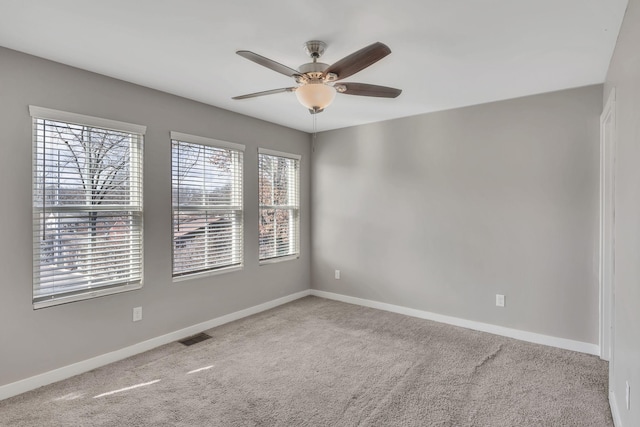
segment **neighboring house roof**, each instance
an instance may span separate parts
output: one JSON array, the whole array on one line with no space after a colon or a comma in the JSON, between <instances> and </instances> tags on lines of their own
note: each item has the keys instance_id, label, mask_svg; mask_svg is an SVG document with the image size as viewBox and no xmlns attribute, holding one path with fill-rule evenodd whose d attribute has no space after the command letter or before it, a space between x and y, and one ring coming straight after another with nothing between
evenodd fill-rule
<instances>
[{"instance_id":1,"label":"neighboring house roof","mask_svg":"<svg viewBox=\"0 0 640 427\"><path fill-rule=\"evenodd\" d=\"M230 220L223 218L216 218L207 222L204 222L199 218L194 220L181 222L179 230L174 230L173 236L174 240L178 242L187 240L195 237L203 233L207 227L209 227L213 224L226 222L230 222Z\"/></svg>"}]
</instances>

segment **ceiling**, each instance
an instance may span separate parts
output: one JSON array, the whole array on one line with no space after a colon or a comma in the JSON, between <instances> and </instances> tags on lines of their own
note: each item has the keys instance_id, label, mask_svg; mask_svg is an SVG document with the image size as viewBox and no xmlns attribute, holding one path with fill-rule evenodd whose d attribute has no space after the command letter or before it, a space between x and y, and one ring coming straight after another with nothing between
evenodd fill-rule
<instances>
[{"instance_id":1,"label":"ceiling","mask_svg":"<svg viewBox=\"0 0 640 427\"><path fill-rule=\"evenodd\" d=\"M362 0L309 2L302 0L223 0L120 0L98 1L76 0L0 0L0 45L9 48L206 103L260 119L309 132L314 130L313 118L291 92L237 101L232 96L295 85L292 79L235 55L236 50L250 50L293 68L309 61L302 47L307 40L318 39L329 45L321 61L330 64L376 40L387 44L394 53L344 81L367 83L404 89L397 99L382 99L338 94L333 104L315 118L317 131L327 130L603 82L628 0Z\"/></svg>"}]
</instances>

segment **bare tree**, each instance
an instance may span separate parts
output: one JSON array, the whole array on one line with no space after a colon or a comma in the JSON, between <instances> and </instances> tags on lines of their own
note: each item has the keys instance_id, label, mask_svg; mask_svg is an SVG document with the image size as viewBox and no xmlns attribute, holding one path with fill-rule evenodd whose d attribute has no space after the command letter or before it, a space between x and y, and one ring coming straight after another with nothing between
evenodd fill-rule
<instances>
[{"instance_id":1,"label":"bare tree","mask_svg":"<svg viewBox=\"0 0 640 427\"><path fill-rule=\"evenodd\" d=\"M104 203L119 204L127 201L129 196L128 191L130 176L130 134L99 129L86 126L76 127L68 124L64 126L55 126L58 139L63 142L68 151L64 164L59 164L57 169L65 169L70 168L77 172L75 186L79 184L81 191L78 195L84 196L86 202L91 205L98 206ZM89 219L91 236L95 237L98 232L98 211L89 211Z\"/></svg>"}]
</instances>

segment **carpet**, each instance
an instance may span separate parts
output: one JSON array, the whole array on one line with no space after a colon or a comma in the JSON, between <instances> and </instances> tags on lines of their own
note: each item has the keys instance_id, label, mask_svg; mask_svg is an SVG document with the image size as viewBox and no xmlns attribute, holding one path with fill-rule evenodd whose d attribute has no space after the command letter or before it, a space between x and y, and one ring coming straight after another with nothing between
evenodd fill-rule
<instances>
[{"instance_id":1,"label":"carpet","mask_svg":"<svg viewBox=\"0 0 640 427\"><path fill-rule=\"evenodd\" d=\"M309 296L265 312L209 330L210 339L188 347L176 342L104 367L0 402L0 425L7 426L453 426L613 426L607 398L608 364L596 357L405 316Z\"/></svg>"}]
</instances>

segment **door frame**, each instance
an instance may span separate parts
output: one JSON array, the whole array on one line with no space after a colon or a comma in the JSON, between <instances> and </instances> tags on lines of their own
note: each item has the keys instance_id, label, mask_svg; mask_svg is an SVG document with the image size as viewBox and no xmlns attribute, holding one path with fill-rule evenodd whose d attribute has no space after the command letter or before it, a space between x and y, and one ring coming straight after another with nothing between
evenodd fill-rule
<instances>
[{"instance_id":1,"label":"door frame","mask_svg":"<svg viewBox=\"0 0 640 427\"><path fill-rule=\"evenodd\" d=\"M613 357L615 321L615 202L616 124L615 104L616 104L615 87L610 92L600 118L600 224L599 247L599 335L600 357L605 360L612 361Z\"/></svg>"}]
</instances>

